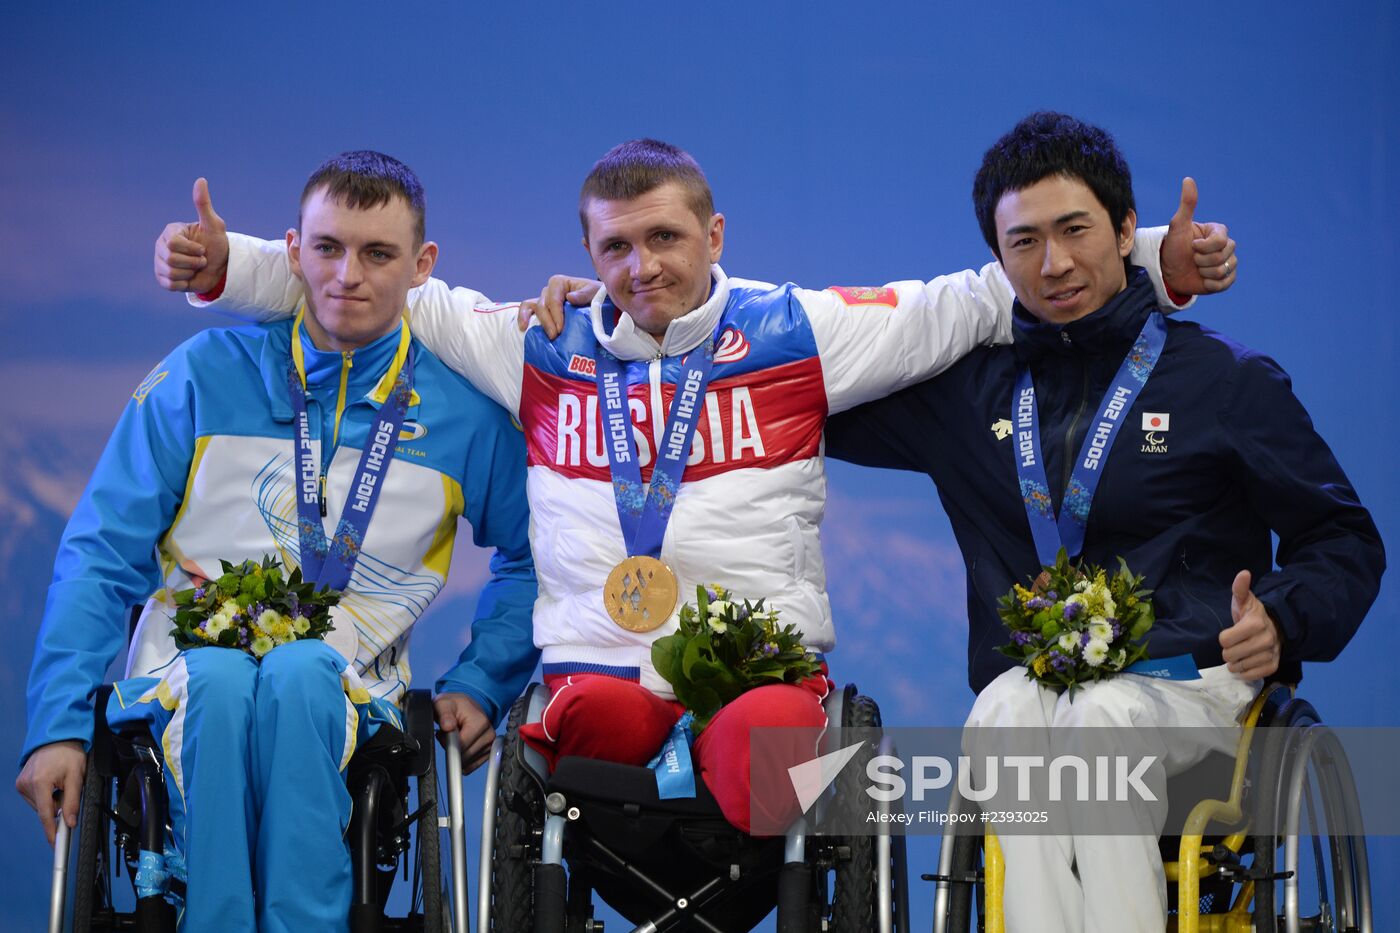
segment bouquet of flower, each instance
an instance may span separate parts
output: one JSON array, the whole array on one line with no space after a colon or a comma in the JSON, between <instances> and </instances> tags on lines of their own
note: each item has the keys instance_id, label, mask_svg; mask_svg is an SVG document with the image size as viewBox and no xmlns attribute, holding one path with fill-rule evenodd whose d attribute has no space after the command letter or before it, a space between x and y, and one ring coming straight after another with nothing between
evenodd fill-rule
<instances>
[{"instance_id":1,"label":"bouquet of flower","mask_svg":"<svg viewBox=\"0 0 1400 933\"><path fill-rule=\"evenodd\" d=\"M658 673L672 685L677 697L694 715L693 731L698 735L719 709L747 690L767 684L797 683L821 671L820 661L801 644L801 636L794 625L778 626L778 611L765 608L763 600L736 602L722 586L697 587L697 601L681 607L678 632L657 639L652 646L652 662Z\"/></svg>"},{"instance_id":2,"label":"bouquet of flower","mask_svg":"<svg viewBox=\"0 0 1400 933\"><path fill-rule=\"evenodd\" d=\"M1072 564L1062 548L1054 565L1045 568L1028 589L1018 584L999 601L999 614L1011 631L1012 642L997 649L1026 667L1028 677L1057 692L1068 690L1071 698L1078 685L1111 677L1147 655L1147 643L1142 640L1155 621L1148 590L1141 589L1142 576L1132 574L1121 557L1119 571L1110 578L1102 568L1084 563Z\"/></svg>"},{"instance_id":3,"label":"bouquet of flower","mask_svg":"<svg viewBox=\"0 0 1400 933\"><path fill-rule=\"evenodd\" d=\"M213 645L244 650L259 658L280 644L305 638L322 638L333 629L329 610L339 602L341 594L329 588L320 590L302 580L299 567L285 577L279 560L265 556L261 563L249 559L237 565L221 560L222 575L195 587L176 592L173 638L181 650Z\"/></svg>"}]
</instances>

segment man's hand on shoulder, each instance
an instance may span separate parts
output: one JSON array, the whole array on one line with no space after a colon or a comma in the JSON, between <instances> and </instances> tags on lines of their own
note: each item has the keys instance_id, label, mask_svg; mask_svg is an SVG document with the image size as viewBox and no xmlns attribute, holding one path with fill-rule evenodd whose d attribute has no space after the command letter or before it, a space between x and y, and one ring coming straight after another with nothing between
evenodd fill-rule
<instances>
[{"instance_id":1,"label":"man's hand on shoulder","mask_svg":"<svg viewBox=\"0 0 1400 933\"><path fill-rule=\"evenodd\" d=\"M522 331L528 328L531 317L537 319L548 337L553 340L561 333L564 325L564 307L566 303L581 306L588 305L601 287L601 283L595 280L554 274L542 290L539 298L522 301L519 313L519 325Z\"/></svg>"},{"instance_id":2,"label":"man's hand on shoulder","mask_svg":"<svg viewBox=\"0 0 1400 933\"><path fill-rule=\"evenodd\" d=\"M1183 179L1180 204L1168 227L1168 232L1160 247L1161 268L1165 285L1177 295L1185 296L1217 293L1229 289L1236 280L1238 264L1235 254L1235 241L1228 236L1228 228L1224 224L1194 222L1194 215L1198 197L1195 181L1189 177Z\"/></svg>"},{"instance_id":3,"label":"man's hand on shoulder","mask_svg":"<svg viewBox=\"0 0 1400 933\"><path fill-rule=\"evenodd\" d=\"M1251 590L1251 575L1249 571L1241 571L1232 583L1231 613L1234 624L1220 633L1219 638L1223 659L1232 673L1245 681L1261 679L1274 673L1279 667L1282 643L1281 635L1277 624Z\"/></svg>"},{"instance_id":4,"label":"man's hand on shoulder","mask_svg":"<svg viewBox=\"0 0 1400 933\"><path fill-rule=\"evenodd\" d=\"M470 772L480 766L487 758L496 732L490 721L474 700L465 694L449 692L440 694L433 700L439 729L443 732L457 732L461 743L464 772Z\"/></svg>"},{"instance_id":5,"label":"man's hand on shoulder","mask_svg":"<svg viewBox=\"0 0 1400 933\"><path fill-rule=\"evenodd\" d=\"M56 836L55 815L57 808L61 805L65 822L70 829L75 828L86 765L86 754L81 743L74 739L41 746L30 755L16 781L16 789L36 811L48 841L52 846ZM61 804L54 800L54 791L61 791Z\"/></svg>"},{"instance_id":6,"label":"man's hand on shoulder","mask_svg":"<svg viewBox=\"0 0 1400 933\"><path fill-rule=\"evenodd\" d=\"M200 178L194 183L193 200L198 219L193 223L171 223L165 227L155 244L154 265L156 279L161 286L169 290L206 294L217 288L223 280L227 270L229 247L226 225L213 208L206 179Z\"/></svg>"}]
</instances>

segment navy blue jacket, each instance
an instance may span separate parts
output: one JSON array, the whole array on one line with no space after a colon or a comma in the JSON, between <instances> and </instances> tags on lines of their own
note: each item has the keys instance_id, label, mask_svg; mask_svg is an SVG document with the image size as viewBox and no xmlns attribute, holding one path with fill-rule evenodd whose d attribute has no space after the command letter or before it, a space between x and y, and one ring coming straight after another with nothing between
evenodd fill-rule
<instances>
[{"instance_id":1,"label":"navy blue jacket","mask_svg":"<svg viewBox=\"0 0 1400 933\"><path fill-rule=\"evenodd\" d=\"M1195 323L1169 320L1164 353L1119 431L1094 500L1082 556L1110 569L1120 554L1152 590L1157 621L1149 635L1150 657L1191 654L1200 668L1222 664L1218 633L1230 625L1231 582L1240 569L1252 571L1254 592L1281 626L1285 642L1278 679L1295 682L1301 677L1300 661L1330 661L1347 644L1377 594L1385 556L1377 528L1275 362ZM1128 287L1100 310L1063 326L1040 323L1017 303L1013 345L978 349L934 379L827 420L827 455L861 464L926 472L936 484L967 566L969 683L977 692L1014 662L993 650L1010 639L996 612L996 599L1040 570L1019 490L1011 428L1013 391L1019 367L1029 363L1036 388L1046 471L1057 510L1073 463L1104 393L1155 303L1151 283L1136 269ZM1166 431L1146 431L1142 413L1170 415ZM1271 531L1278 534L1277 570L1271 552Z\"/></svg>"}]
</instances>

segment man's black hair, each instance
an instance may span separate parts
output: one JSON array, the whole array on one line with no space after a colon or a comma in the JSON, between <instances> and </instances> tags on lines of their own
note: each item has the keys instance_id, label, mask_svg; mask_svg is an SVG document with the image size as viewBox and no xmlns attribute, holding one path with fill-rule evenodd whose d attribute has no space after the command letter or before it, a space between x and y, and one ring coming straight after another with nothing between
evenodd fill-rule
<instances>
[{"instance_id":1,"label":"man's black hair","mask_svg":"<svg viewBox=\"0 0 1400 933\"><path fill-rule=\"evenodd\" d=\"M1120 230L1129 212L1136 211L1130 171L1111 135L1101 129L1064 114L1045 111L1030 114L988 149L974 181L973 198L978 221L986 241L996 255L1001 257L995 220L996 207L1005 193L1025 189L1050 176L1059 175L1080 180L1090 189L1105 208L1116 231Z\"/></svg>"},{"instance_id":2,"label":"man's black hair","mask_svg":"<svg viewBox=\"0 0 1400 933\"><path fill-rule=\"evenodd\" d=\"M347 151L327 159L308 178L301 197L302 206L313 192L324 188L328 199L351 209L365 209L387 205L395 197L403 197L415 217L415 248L423 243L425 236L425 198L423 186L416 175L407 165L385 154L369 150Z\"/></svg>"}]
</instances>

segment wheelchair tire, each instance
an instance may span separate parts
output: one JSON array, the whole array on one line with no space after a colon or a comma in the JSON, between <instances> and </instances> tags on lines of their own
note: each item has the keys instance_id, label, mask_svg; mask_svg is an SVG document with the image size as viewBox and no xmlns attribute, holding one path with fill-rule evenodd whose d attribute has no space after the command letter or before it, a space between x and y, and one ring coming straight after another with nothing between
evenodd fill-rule
<instances>
[{"instance_id":1,"label":"wheelchair tire","mask_svg":"<svg viewBox=\"0 0 1400 933\"><path fill-rule=\"evenodd\" d=\"M1323 835L1316 831L1315 814L1321 809L1327 829L1335 832L1338 825L1361 827L1355 784L1340 744L1329 753L1314 755L1305 730L1325 729L1315 709L1306 701L1294 698L1283 703L1270 725L1296 730L1285 748L1261 762L1262 812L1271 815L1271 825L1290 828L1275 834L1262 833L1255 836L1253 869L1258 873L1299 872L1295 878L1256 884L1252 915L1256 933L1286 933L1294 930L1331 929L1372 933L1372 922L1368 863L1364 836ZM1309 769L1302 779L1302 799L1291 801L1289 789L1300 769ZM1304 902L1301 889L1305 882L1301 870L1306 862L1311 897ZM1311 859L1299 851L1303 838L1311 840ZM1304 836L1302 823L1305 817L1315 830ZM1287 847L1290 836L1297 838L1290 861ZM1279 903L1278 888L1284 887L1283 903ZM1317 913L1304 916L1305 911L1315 906ZM1283 864L1279 864L1280 849L1284 850Z\"/></svg>"},{"instance_id":2,"label":"wheelchair tire","mask_svg":"<svg viewBox=\"0 0 1400 933\"><path fill-rule=\"evenodd\" d=\"M109 832L109 823L104 798L108 786L107 779L99 773L95 756L89 754L82 793L78 828L79 838L74 876L72 917L74 933L90 933L97 910L108 905L100 903L98 887L99 862L103 861Z\"/></svg>"},{"instance_id":3,"label":"wheelchair tire","mask_svg":"<svg viewBox=\"0 0 1400 933\"><path fill-rule=\"evenodd\" d=\"M971 880L980 877L980 859L983 839L977 835L955 834L952 843L952 855L949 873L955 878L968 880L950 884L944 913L941 926L934 924L938 933L973 933L973 906L981 888L981 882Z\"/></svg>"},{"instance_id":4,"label":"wheelchair tire","mask_svg":"<svg viewBox=\"0 0 1400 933\"><path fill-rule=\"evenodd\" d=\"M877 905L876 840L872 835L843 837L837 847L840 854L835 863L831 907L830 933L867 933L878 928ZM842 726L850 728L877 728L882 724L876 702L867 696L856 695L847 701ZM868 742L856 757L857 765L844 767L837 781L837 797L850 800L861 792L867 763L874 755Z\"/></svg>"},{"instance_id":5,"label":"wheelchair tire","mask_svg":"<svg viewBox=\"0 0 1400 933\"><path fill-rule=\"evenodd\" d=\"M450 919L445 906L446 901L441 856L441 837L439 825L440 798L437 776L436 755L430 755L424 772L417 777L418 806L423 806L425 792L430 796L430 803L419 817L415 831L418 869L422 885L423 930L427 933L451 933Z\"/></svg>"},{"instance_id":6,"label":"wheelchair tire","mask_svg":"<svg viewBox=\"0 0 1400 933\"><path fill-rule=\"evenodd\" d=\"M491 871L490 930L499 933L524 933L534 928L534 867L539 855L538 844L530 814L543 814L540 790L521 757L519 728L527 719L529 699L528 694L515 702L509 715L505 741L502 749L498 791L495 804L495 825Z\"/></svg>"}]
</instances>

